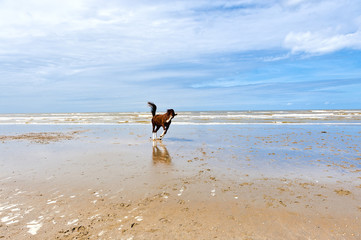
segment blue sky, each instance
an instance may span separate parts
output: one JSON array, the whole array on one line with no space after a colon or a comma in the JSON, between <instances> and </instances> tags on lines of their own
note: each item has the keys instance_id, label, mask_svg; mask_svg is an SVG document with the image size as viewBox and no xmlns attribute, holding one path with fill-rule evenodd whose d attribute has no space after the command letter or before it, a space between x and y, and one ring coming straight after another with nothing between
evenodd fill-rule
<instances>
[{"instance_id":1,"label":"blue sky","mask_svg":"<svg viewBox=\"0 0 361 240\"><path fill-rule=\"evenodd\" d=\"M55 0L0 0L0 113L43 112L74 112L149 111L146 101L154 101L160 109L173 108L177 110L254 110L299 109L361 109L361 4L359 0L283 0L279 1L265 0L254 1L250 0L149 1Z\"/></svg>"}]
</instances>

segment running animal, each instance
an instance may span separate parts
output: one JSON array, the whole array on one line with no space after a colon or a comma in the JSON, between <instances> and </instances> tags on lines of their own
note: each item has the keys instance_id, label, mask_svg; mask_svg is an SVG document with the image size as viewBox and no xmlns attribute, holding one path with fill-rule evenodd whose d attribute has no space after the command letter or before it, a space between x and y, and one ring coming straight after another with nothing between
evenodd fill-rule
<instances>
[{"instance_id":1,"label":"running animal","mask_svg":"<svg viewBox=\"0 0 361 240\"><path fill-rule=\"evenodd\" d=\"M157 106L153 103L152 102L148 102L148 104L151 108L151 112L153 116L152 119L152 123L153 141L157 140L157 132L161 126L162 128L163 126L163 132L160 136L160 139L158 140L161 140L167 132L171 123L171 120L177 115L174 111L173 109L168 109L166 113L164 114L158 114L156 115Z\"/></svg>"}]
</instances>

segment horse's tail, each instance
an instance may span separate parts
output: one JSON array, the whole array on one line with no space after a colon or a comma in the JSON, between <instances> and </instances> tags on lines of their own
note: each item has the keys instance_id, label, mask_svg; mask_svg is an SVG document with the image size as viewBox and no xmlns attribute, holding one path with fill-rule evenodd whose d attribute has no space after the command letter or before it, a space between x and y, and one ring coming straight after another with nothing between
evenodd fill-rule
<instances>
[{"instance_id":1,"label":"horse's tail","mask_svg":"<svg viewBox=\"0 0 361 240\"><path fill-rule=\"evenodd\" d=\"M148 104L151 108L151 112L153 116L155 116L157 108L157 107L154 103L150 102L148 102Z\"/></svg>"}]
</instances>

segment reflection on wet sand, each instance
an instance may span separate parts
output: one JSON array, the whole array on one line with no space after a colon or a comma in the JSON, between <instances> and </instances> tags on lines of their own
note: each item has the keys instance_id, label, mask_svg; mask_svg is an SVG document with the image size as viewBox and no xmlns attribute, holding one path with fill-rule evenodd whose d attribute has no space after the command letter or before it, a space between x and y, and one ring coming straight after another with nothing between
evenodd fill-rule
<instances>
[{"instance_id":1,"label":"reflection on wet sand","mask_svg":"<svg viewBox=\"0 0 361 240\"><path fill-rule=\"evenodd\" d=\"M157 143L155 140L153 143L153 155L152 153L153 164L167 164L167 165L171 164L171 157L165 145L161 142ZM159 144L159 148L158 146Z\"/></svg>"}]
</instances>

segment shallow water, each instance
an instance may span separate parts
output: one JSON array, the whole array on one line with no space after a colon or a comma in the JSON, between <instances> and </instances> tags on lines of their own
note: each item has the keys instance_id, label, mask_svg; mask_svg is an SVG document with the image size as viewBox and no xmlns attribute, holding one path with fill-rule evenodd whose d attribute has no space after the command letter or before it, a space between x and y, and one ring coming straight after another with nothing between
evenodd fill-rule
<instances>
[{"instance_id":1,"label":"shallow water","mask_svg":"<svg viewBox=\"0 0 361 240\"><path fill-rule=\"evenodd\" d=\"M237 125L196 125L190 126L172 125L163 141L154 143L150 139L150 125L72 126L48 125L0 125L1 135L20 135L24 133L59 132L66 132L79 131L75 138L71 140L44 144L35 144L28 140L6 141L0 145L2 155L1 164L2 168L14 167L13 172L26 167L36 172L36 177L45 173L62 176L80 174L80 169L85 166L89 166L88 171L94 171L96 175L111 178L115 173L119 172L124 175L131 175L141 169L148 173L158 162L159 168L166 167L176 170L191 173L198 171L203 161L213 168L217 168L217 175L226 175L235 179L240 173L258 177L280 177L313 179L319 181L338 181L342 179L352 181L357 178L361 165L361 153L360 149L361 131L358 126L348 125ZM198 162L197 167L189 168L189 162ZM2 171L0 176L4 174L9 171Z\"/></svg>"}]
</instances>

